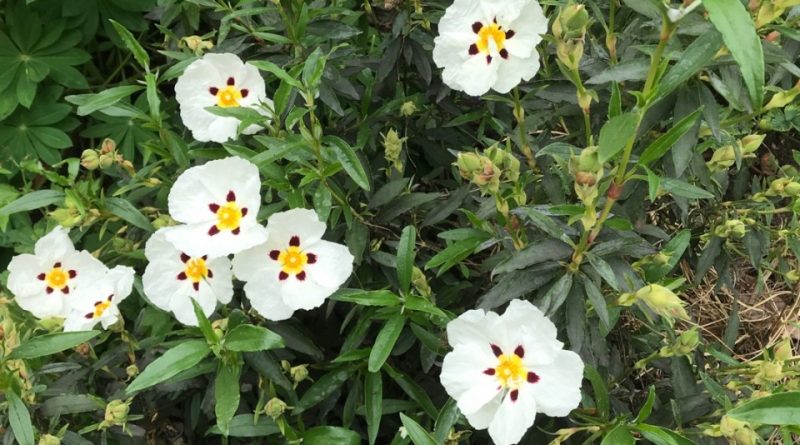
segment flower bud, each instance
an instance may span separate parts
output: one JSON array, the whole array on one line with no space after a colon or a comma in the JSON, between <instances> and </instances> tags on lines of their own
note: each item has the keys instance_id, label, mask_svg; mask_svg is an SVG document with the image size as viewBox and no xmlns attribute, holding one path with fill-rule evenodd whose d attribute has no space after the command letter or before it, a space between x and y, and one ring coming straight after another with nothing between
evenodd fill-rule
<instances>
[{"instance_id":1,"label":"flower bud","mask_svg":"<svg viewBox=\"0 0 800 445\"><path fill-rule=\"evenodd\" d=\"M80 161L81 165L88 170L96 170L99 166L99 154L96 150L92 149L87 149L82 152Z\"/></svg>"},{"instance_id":2,"label":"flower bud","mask_svg":"<svg viewBox=\"0 0 800 445\"><path fill-rule=\"evenodd\" d=\"M685 356L691 354L696 349L700 342L700 337L697 329L690 329L690 330L683 332L672 346L672 350L675 356Z\"/></svg>"},{"instance_id":3,"label":"flower bud","mask_svg":"<svg viewBox=\"0 0 800 445\"><path fill-rule=\"evenodd\" d=\"M106 169L112 166L115 160L115 156L110 154L101 154L98 160L98 164L100 169Z\"/></svg>"},{"instance_id":4,"label":"flower bud","mask_svg":"<svg viewBox=\"0 0 800 445\"><path fill-rule=\"evenodd\" d=\"M721 238L741 239L746 233L746 228L745 223L737 219L727 220L724 224L717 226L714 230L714 235Z\"/></svg>"},{"instance_id":5,"label":"flower bud","mask_svg":"<svg viewBox=\"0 0 800 445\"><path fill-rule=\"evenodd\" d=\"M750 154L756 152L763 142L766 136L766 135L753 134L744 137L739 141L741 145L741 150L743 155Z\"/></svg>"},{"instance_id":6,"label":"flower bud","mask_svg":"<svg viewBox=\"0 0 800 445\"><path fill-rule=\"evenodd\" d=\"M734 147L731 145L727 145L714 151L710 160L706 162L708 169L713 173L721 172L726 170L735 164L736 157Z\"/></svg>"},{"instance_id":7,"label":"flower bud","mask_svg":"<svg viewBox=\"0 0 800 445\"><path fill-rule=\"evenodd\" d=\"M136 364L132 364L127 367L126 368L126 373L129 378L133 378L137 376L139 374L139 370L137 365Z\"/></svg>"},{"instance_id":8,"label":"flower bud","mask_svg":"<svg viewBox=\"0 0 800 445\"><path fill-rule=\"evenodd\" d=\"M472 153L459 153L456 163L459 169L461 176L479 187L485 192L497 192L499 189L500 176L501 172L488 157Z\"/></svg>"},{"instance_id":9,"label":"flower bud","mask_svg":"<svg viewBox=\"0 0 800 445\"><path fill-rule=\"evenodd\" d=\"M774 357L775 361L784 362L793 358L793 352L792 343L791 339L787 337L775 346L774 351Z\"/></svg>"},{"instance_id":10,"label":"flower bud","mask_svg":"<svg viewBox=\"0 0 800 445\"><path fill-rule=\"evenodd\" d=\"M183 37L180 41L180 46L185 46L196 54L200 54L204 51L213 48L214 44L211 41L203 40L201 36L194 35Z\"/></svg>"},{"instance_id":11,"label":"flower bud","mask_svg":"<svg viewBox=\"0 0 800 445\"><path fill-rule=\"evenodd\" d=\"M41 436L38 442L38 445L60 445L62 440L58 437L50 434L45 434Z\"/></svg>"},{"instance_id":12,"label":"flower bud","mask_svg":"<svg viewBox=\"0 0 800 445\"><path fill-rule=\"evenodd\" d=\"M784 190L787 195L791 197L794 197L800 195L800 183L796 182L790 182L785 186Z\"/></svg>"},{"instance_id":13,"label":"flower bud","mask_svg":"<svg viewBox=\"0 0 800 445\"><path fill-rule=\"evenodd\" d=\"M417 291L421 295L425 297L430 297L432 293L432 290L423 271L419 267L414 266L412 270L412 284Z\"/></svg>"},{"instance_id":14,"label":"flower bud","mask_svg":"<svg viewBox=\"0 0 800 445\"><path fill-rule=\"evenodd\" d=\"M292 379L296 385L307 379L309 374L307 367L308 365L304 364L302 365L298 365L290 368L289 374Z\"/></svg>"},{"instance_id":15,"label":"flower bud","mask_svg":"<svg viewBox=\"0 0 800 445\"><path fill-rule=\"evenodd\" d=\"M748 423L734 419L728 416L723 416L720 422L720 432L735 445L755 445L759 442L757 436Z\"/></svg>"},{"instance_id":16,"label":"flower bud","mask_svg":"<svg viewBox=\"0 0 800 445\"><path fill-rule=\"evenodd\" d=\"M413 115L417 110L417 108L414 102L412 101L407 101L402 104L400 109L401 115L405 117L409 117Z\"/></svg>"},{"instance_id":17,"label":"flower bud","mask_svg":"<svg viewBox=\"0 0 800 445\"><path fill-rule=\"evenodd\" d=\"M583 39L586 31L590 22L590 17L584 5L580 4L571 3L561 9L557 17L552 26L553 36L560 40L569 39Z\"/></svg>"},{"instance_id":18,"label":"flower bud","mask_svg":"<svg viewBox=\"0 0 800 445\"><path fill-rule=\"evenodd\" d=\"M396 130L392 128L383 136L384 154L386 160L397 170L402 172L403 166L399 159L402 153L403 145L407 138L399 136Z\"/></svg>"},{"instance_id":19,"label":"flower bud","mask_svg":"<svg viewBox=\"0 0 800 445\"><path fill-rule=\"evenodd\" d=\"M643 301L650 309L669 320L678 319L688 320L689 316L684 307L684 302L674 293L666 287L656 284L651 284L642 288L635 293L635 297L639 300Z\"/></svg>"},{"instance_id":20,"label":"flower bud","mask_svg":"<svg viewBox=\"0 0 800 445\"><path fill-rule=\"evenodd\" d=\"M278 398L274 397L266 403L264 410L266 415L275 420L283 415L286 410L288 406L285 402Z\"/></svg>"},{"instance_id":21,"label":"flower bud","mask_svg":"<svg viewBox=\"0 0 800 445\"><path fill-rule=\"evenodd\" d=\"M784 275L787 280L793 283L799 281L800 279L800 272L797 271L799 270L793 269L795 270L791 270Z\"/></svg>"},{"instance_id":22,"label":"flower bud","mask_svg":"<svg viewBox=\"0 0 800 445\"><path fill-rule=\"evenodd\" d=\"M762 361L756 365L758 370L757 374L753 378L753 383L760 385L766 385L770 383L776 383L784 378L783 365L781 362L769 361Z\"/></svg>"},{"instance_id":23,"label":"flower bud","mask_svg":"<svg viewBox=\"0 0 800 445\"><path fill-rule=\"evenodd\" d=\"M124 426L127 421L130 408L130 401L114 400L107 404L103 424L105 428L112 426Z\"/></svg>"},{"instance_id":24,"label":"flower bud","mask_svg":"<svg viewBox=\"0 0 800 445\"><path fill-rule=\"evenodd\" d=\"M105 138L101 143L101 147L99 151L100 154L110 154L115 152L117 147L116 143L113 139L109 138Z\"/></svg>"},{"instance_id":25,"label":"flower bud","mask_svg":"<svg viewBox=\"0 0 800 445\"><path fill-rule=\"evenodd\" d=\"M83 218L78 209L74 208L63 208L50 212L49 211L49 216L55 221L66 228L70 228L80 224Z\"/></svg>"},{"instance_id":26,"label":"flower bud","mask_svg":"<svg viewBox=\"0 0 800 445\"><path fill-rule=\"evenodd\" d=\"M176 221L166 214L162 214L152 221L154 228L158 229L171 226L176 225Z\"/></svg>"}]
</instances>

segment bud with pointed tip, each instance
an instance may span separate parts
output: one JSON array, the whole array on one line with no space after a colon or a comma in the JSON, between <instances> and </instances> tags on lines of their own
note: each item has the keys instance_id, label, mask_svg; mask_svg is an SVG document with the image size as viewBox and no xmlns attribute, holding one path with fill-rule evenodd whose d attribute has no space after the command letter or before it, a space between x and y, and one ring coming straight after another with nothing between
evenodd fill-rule
<instances>
[{"instance_id":1,"label":"bud with pointed tip","mask_svg":"<svg viewBox=\"0 0 800 445\"><path fill-rule=\"evenodd\" d=\"M99 154L96 150L92 149L87 149L82 152L80 164L88 170L95 170L99 168Z\"/></svg>"},{"instance_id":2,"label":"bud with pointed tip","mask_svg":"<svg viewBox=\"0 0 800 445\"><path fill-rule=\"evenodd\" d=\"M58 437L50 434L45 434L40 437L40 438L37 445L60 445L62 440Z\"/></svg>"},{"instance_id":3,"label":"bud with pointed tip","mask_svg":"<svg viewBox=\"0 0 800 445\"><path fill-rule=\"evenodd\" d=\"M639 300L644 302L649 308L663 317L669 320L677 319L688 320L689 316L684 307L685 303L673 292L669 289L663 286L656 284L651 284L642 288L635 293L635 297Z\"/></svg>"},{"instance_id":4,"label":"bud with pointed tip","mask_svg":"<svg viewBox=\"0 0 800 445\"><path fill-rule=\"evenodd\" d=\"M265 414L274 420L282 416L286 410L288 406L285 402L275 396L266 403L264 408Z\"/></svg>"}]
</instances>

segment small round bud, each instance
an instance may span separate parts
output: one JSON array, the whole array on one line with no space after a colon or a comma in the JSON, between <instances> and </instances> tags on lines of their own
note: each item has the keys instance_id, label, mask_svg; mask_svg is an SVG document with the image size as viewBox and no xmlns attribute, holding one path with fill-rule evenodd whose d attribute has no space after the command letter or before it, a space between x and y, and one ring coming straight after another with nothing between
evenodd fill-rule
<instances>
[{"instance_id":1,"label":"small round bud","mask_svg":"<svg viewBox=\"0 0 800 445\"><path fill-rule=\"evenodd\" d=\"M87 149L82 152L80 162L83 167L89 170L96 170L99 166L99 155L97 151L92 149Z\"/></svg>"},{"instance_id":2,"label":"small round bud","mask_svg":"<svg viewBox=\"0 0 800 445\"><path fill-rule=\"evenodd\" d=\"M413 115L417 110L417 108L414 102L410 101L407 101L402 104L400 109L402 116L407 117L409 117Z\"/></svg>"},{"instance_id":3,"label":"small round bud","mask_svg":"<svg viewBox=\"0 0 800 445\"><path fill-rule=\"evenodd\" d=\"M62 440L58 437L50 434L45 434L40 437L40 438L38 442L38 445L60 445Z\"/></svg>"},{"instance_id":4,"label":"small round bud","mask_svg":"<svg viewBox=\"0 0 800 445\"><path fill-rule=\"evenodd\" d=\"M101 146L100 150L100 154L110 154L114 152L115 152L117 146L115 141L114 140L109 138L105 138L102 143Z\"/></svg>"},{"instance_id":5,"label":"small round bud","mask_svg":"<svg viewBox=\"0 0 800 445\"><path fill-rule=\"evenodd\" d=\"M276 397L274 397L268 401L265 406L264 409L265 414L274 420L283 415L286 410L288 406L285 402L280 399Z\"/></svg>"},{"instance_id":6,"label":"small round bud","mask_svg":"<svg viewBox=\"0 0 800 445\"><path fill-rule=\"evenodd\" d=\"M126 373L129 378L131 378L136 377L139 373L139 369L136 364L132 364L127 367L126 368Z\"/></svg>"}]
</instances>

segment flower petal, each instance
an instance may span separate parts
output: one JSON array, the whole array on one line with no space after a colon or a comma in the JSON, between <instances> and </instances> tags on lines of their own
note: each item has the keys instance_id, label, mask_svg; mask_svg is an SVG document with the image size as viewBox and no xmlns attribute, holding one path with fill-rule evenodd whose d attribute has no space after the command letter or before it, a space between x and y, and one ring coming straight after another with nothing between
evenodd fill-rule
<instances>
[{"instance_id":1,"label":"flower petal","mask_svg":"<svg viewBox=\"0 0 800 445\"><path fill-rule=\"evenodd\" d=\"M488 348L482 348L476 344L470 345L460 345L444 357L440 380L448 394L456 400L459 408L465 415L477 412L493 399L500 391L497 379L483 372L490 368L494 369L497 359Z\"/></svg>"},{"instance_id":2,"label":"flower petal","mask_svg":"<svg viewBox=\"0 0 800 445\"><path fill-rule=\"evenodd\" d=\"M524 387L518 391L515 401L511 392L504 398L493 419L489 426L488 431L495 445L513 445L518 443L523 437L527 431L534 423L537 407L537 402L529 391Z\"/></svg>"},{"instance_id":3,"label":"flower petal","mask_svg":"<svg viewBox=\"0 0 800 445\"><path fill-rule=\"evenodd\" d=\"M244 281L248 281L260 275L272 274L277 275L280 269L279 264L269 257L271 234L269 235L268 241L235 254L232 262L234 275L240 280ZM283 245L277 248L285 248Z\"/></svg>"},{"instance_id":4,"label":"flower petal","mask_svg":"<svg viewBox=\"0 0 800 445\"><path fill-rule=\"evenodd\" d=\"M282 281L276 280L280 287L284 303L295 310L299 309L310 310L318 307L322 305L328 297L336 291L338 287L323 286L309 279L300 280L295 276L289 276L286 280Z\"/></svg>"},{"instance_id":5,"label":"flower petal","mask_svg":"<svg viewBox=\"0 0 800 445\"><path fill-rule=\"evenodd\" d=\"M570 412L578 406L581 400L581 383L583 376L584 363L578 355L571 351L561 350L553 362L549 364L529 366L530 370L538 375L539 379L537 383L526 385L536 399L539 409L548 416L555 417L567 416Z\"/></svg>"},{"instance_id":6,"label":"flower petal","mask_svg":"<svg viewBox=\"0 0 800 445\"><path fill-rule=\"evenodd\" d=\"M204 223L188 224L172 227L166 234L167 240L175 245L177 249L193 257L207 255L212 258L224 256L241 251L264 242L267 238L267 232L264 227L255 223L246 226L242 225L238 234L234 234L230 231L222 231L213 235L209 235L209 230L212 224Z\"/></svg>"},{"instance_id":7,"label":"flower petal","mask_svg":"<svg viewBox=\"0 0 800 445\"><path fill-rule=\"evenodd\" d=\"M487 312L481 309L467 311L457 318L448 323L447 328L448 341L453 347L457 347L461 345L485 345L488 352L490 344L495 343L502 338L498 336L504 329L500 322L500 316L493 312Z\"/></svg>"},{"instance_id":8,"label":"flower petal","mask_svg":"<svg viewBox=\"0 0 800 445\"><path fill-rule=\"evenodd\" d=\"M286 211L273 214L268 218L267 228L270 234L269 244L284 248L289 245L289 240L294 236L298 236L302 247L315 243L321 239L326 230L326 224L320 220L315 210L297 208Z\"/></svg>"},{"instance_id":9,"label":"flower petal","mask_svg":"<svg viewBox=\"0 0 800 445\"><path fill-rule=\"evenodd\" d=\"M316 261L306 265L307 276L315 282L325 287L339 287L352 275L354 258L347 246L322 240L306 247L305 251L314 255Z\"/></svg>"},{"instance_id":10,"label":"flower petal","mask_svg":"<svg viewBox=\"0 0 800 445\"><path fill-rule=\"evenodd\" d=\"M68 235L69 230L61 226L56 226L53 230L36 242L34 251L35 255L45 262L58 261L66 256L75 252L74 246Z\"/></svg>"},{"instance_id":11,"label":"flower petal","mask_svg":"<svg viewBox=\"0 0 800 445\"><path fill-rule=\"evenodd\" d=\"M247 282L244 287L245 293L250 302L252 307L262 316L268 320L279 321L287 319L291 317L295 310L287 305L282 297L281 292L276 281L265 276L258 276Z\"/></svg>"}]
</instances>

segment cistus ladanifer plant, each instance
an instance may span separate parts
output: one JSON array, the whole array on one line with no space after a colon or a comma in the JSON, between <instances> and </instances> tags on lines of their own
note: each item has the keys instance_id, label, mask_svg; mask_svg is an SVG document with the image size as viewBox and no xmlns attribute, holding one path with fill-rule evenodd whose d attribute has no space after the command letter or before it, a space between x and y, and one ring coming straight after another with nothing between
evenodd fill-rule
<instances>
[{"instance_id":1,"label":"cistus ladanifer plant","mask_svg":"<svg viewBox=\"0 0 800 445\"><path fill-rule=\"evenodd\" d=\"M4 444L571 445L786 445L800 442L800 168L800 80L800 2L792 0L398 0L274 1L160 0L10 0L0 4L0 299L0 435Z\"/></svg>"}]
</instances>

